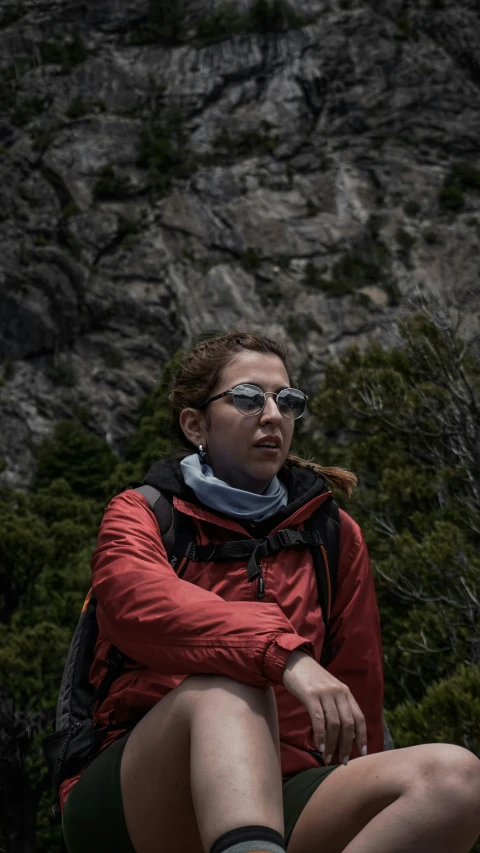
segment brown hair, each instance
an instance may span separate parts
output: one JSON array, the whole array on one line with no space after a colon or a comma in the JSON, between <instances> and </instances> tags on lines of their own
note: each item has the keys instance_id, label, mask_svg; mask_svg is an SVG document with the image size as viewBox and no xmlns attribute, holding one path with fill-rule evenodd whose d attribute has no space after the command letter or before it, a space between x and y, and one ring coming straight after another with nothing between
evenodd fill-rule
<instances>
[{"instance_id":1,"label":"brown hair","mask_svg":"<svg viewBox=\"0 0 480 853\"><path fill-rule=\"evenodd\" d=\"M188 454L193 446L184 435L179 422L180 411L188 407L197 408L211 395L228 363L238 354L245 351L251 351L279 357L283 363L292 386L295 385L295 367L290 353L286 346L264 334L256 334L236 329L200 341L185 355L171 384L169 397L173 428L177 437L184 446L189 445ZM310 468L330 482L332 486L350 495L358 480L353 473L337 467L323 467L314 462L289 453L285 464Z\"/></svg>"}]
</instances>

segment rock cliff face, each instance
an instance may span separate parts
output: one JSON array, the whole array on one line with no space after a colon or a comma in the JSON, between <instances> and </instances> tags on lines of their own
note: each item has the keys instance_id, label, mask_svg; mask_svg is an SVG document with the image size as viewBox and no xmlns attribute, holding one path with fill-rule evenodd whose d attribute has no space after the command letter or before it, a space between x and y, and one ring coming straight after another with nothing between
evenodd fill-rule
<instances>
[{"instance_id":1,"label":"rock cliff face","mask_svg":"<svg viewBox=\"0 0 480 853\"><path fill-rule=\"evenodd\" d=\"M428 292L460 304L464 317L474 326L479 312L480 179L480 10L477 0L388 0L303 0L213 4L200 0L27 0L2 2L0 10L0 356L4 380L0 393L0 456L4 461L3 479L17 486L30 480L34 445L60 416L80 417L120 451L142 396L152 387L170 353L200 331L237 324L264 328L294 344L306 386L319 376L325 359L352 342L392 341L395 319Z\"/></svg>"}]
</instances>

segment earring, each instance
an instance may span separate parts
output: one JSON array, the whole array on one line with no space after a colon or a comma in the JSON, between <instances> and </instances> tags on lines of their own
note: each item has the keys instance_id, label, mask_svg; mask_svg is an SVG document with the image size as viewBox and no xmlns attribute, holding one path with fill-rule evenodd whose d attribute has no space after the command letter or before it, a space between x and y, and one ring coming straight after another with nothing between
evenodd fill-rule
<instances>
[{"instance_id":1,"label":"earring","mask_svg":"<svg viewBox=\"0 0 480 853\"><path fill-rule=\"evenodd\" d=\"M198 453L201 464L204 464L206 460L206 452L204 449L202 444L200 444L198 449Z\"/></svg>"}]
</instances>

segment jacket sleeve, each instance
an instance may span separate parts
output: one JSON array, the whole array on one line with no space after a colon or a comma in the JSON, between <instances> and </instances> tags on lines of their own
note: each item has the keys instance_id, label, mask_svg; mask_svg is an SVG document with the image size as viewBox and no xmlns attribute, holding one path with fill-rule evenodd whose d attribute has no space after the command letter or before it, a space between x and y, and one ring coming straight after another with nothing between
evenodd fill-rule
<instances>
[{"instance_id":1,"label":"jacket sleeve","mask_svg":"<svg viewBox=\"0 0 480 853\"><path fill-rule=\"evenodd\" d=\"M340 554L337 591L332 613L331 632L332 658L327 668L337 678L349 687L364 714L367 728L367 747L369 753L383 751L383 666L379 615L367 546L359 526L344 512L340 509ZM358 750L355 743L351 758L358 756Z\"/></svg>"},{"instance_id":2,"label":"jacket sleeve","mask_svg":"<svg viewBox=\"0 0 480 853\"><path fill-rule=\"evenodd\" d=\"M143 496L131 490L116 496L107 507L100 527L97 547L92 557L92 587L97 600L97 619L101 633L126 655L158 672L175 675L208 673L227 676L255 687L281 683L284 667L291 652L299 647L313 655L313 646L297 633L278 605L255 602L227 602L216 594L178 578L168 561L155 516Z\"/></svg>"}]
</instances>

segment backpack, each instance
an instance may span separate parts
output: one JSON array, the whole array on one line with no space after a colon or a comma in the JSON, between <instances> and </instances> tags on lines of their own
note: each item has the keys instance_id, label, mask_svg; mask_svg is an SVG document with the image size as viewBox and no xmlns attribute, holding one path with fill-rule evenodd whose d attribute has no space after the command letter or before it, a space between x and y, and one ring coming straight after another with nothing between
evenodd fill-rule
<instances>
[{"instance_id":1,"label":"backpack","mask_svg":"<svg viewBox=\"0 0 480 853\"><path fill-rule=\"evenodd\" d=\"M189 561L231 561L237 559L248 560L247 572L250 582L257 580L257 598L263 598L263 580L260 558L276 554L285 547L310 547L316 575L319 602L325 623L325 638L321 661L322 666L327 666L330 656L329 640L331 612L336 591L339 555L340 531L338 506L330 495L305 524L306 531L285 529L259 539L236 540L220 545L195 546L193 521L190 517L174 508L172 497L148 485L131 484L125 488L133 488L143 494L156 517L169 562L179 577L183 576ZM84 603L80 617L69 648L61 682L57 706L54 732L43 739L43 750L49 774L57 799L52 812L54 820L61 822L57 796L62 782L79 772L95 757L109 732L115 727L123 731L132 723L95 731L93 720L93 709L99 707L106 698L113 683L121 674L128 658L114 646L110 648L107 671L100 685L95 690L88 679L98 633L96 614L96 600L90 589ZM384 722L385 749L394 748Z\"/></svg>"}]
</instances>

